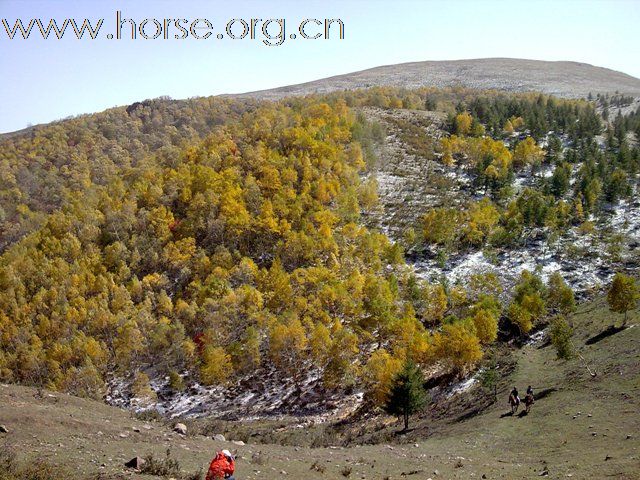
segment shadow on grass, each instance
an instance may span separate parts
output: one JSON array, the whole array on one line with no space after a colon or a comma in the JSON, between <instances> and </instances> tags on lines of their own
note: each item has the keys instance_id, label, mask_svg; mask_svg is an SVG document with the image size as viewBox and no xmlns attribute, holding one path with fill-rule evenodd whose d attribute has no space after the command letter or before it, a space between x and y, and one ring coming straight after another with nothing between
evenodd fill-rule
<instances>
[{"instance_id":1,"label":"shadow on grass","mask_svg":"<svg viewBox=\"0 0 640 480\"><path fill-rule=\"evenodd\" d=\"M403 436L415 431L415 428L410 428L406 429L403 429L395 431L394 434L396 436Z\"/></svg>"},{"instance_id":2,"label":"shadow on grass","mask_svg":"<svg viewBox=\"0 0 640 480\"><path fill-rule=\"evenodd\" d=\"M507 417L513 417L514 415L515 414L511 411L504 413L500 415L500 417L501 419Z\"/></svg>"},{"instance_id":3,"label":"shadow on grass","mask_svg":"<svg viewBox=\"0 0 640 480\"><path fill-rule=\"evenodd\" d=\"M535 400L539 400L544 398L555 392L557 392L557 389L552 387L553 388L549 388L541 390L540 392L535 395Z\"/></svg>"},{"instance_id":4,"label":"shadow on grass","mask_svg":"<svg viewBox=\"0 0 640 480\"><path fill-rule=\"evenodd\" d=\"M474 417L478 415L496 402L492 400L487 403L479 406L468 411L459 416L455 420L455 422L461 422L469 419Z\"/></svg>"},{"instance_id":5,"label":"shadow on grass","mask_svg":"<svg viewBox=\"0 0 640 480\"><path fill-rule=\"evenodd\" d=\"M606 338L616 334L626 329L628 326L622 326L618 327L611 325L606 329L598 334L588 339L585 343L587 345L591 345L599 342Z\"/></svg>"}]
</instances>

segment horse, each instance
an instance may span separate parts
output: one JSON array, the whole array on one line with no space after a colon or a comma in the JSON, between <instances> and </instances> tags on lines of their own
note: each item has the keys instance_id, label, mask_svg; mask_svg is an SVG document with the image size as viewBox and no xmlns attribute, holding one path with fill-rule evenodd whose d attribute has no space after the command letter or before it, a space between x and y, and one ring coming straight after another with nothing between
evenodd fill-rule
<instances>
[{"instance_id":1,"label":"horse","mask_svg":"<svg viewBox=\"0 0 640 480\"><path fill-rule=\"evenodd\" d=\"M509 403L511 407L511 409L512 415L516 413L519 407L520 401L519 397L511 394L509 397Z\"/></svg>"},{"instance_id":2,"label":"horse","mask_svg":"<svg viewBox=\"0 0 640 480\"><path fill-rule=\"evenodd\" d=\"M524 402L525 404L525 410L528 414L534 402L534 398L533 394L529 393L525 396Z\"/></svg>"}]
</instances>

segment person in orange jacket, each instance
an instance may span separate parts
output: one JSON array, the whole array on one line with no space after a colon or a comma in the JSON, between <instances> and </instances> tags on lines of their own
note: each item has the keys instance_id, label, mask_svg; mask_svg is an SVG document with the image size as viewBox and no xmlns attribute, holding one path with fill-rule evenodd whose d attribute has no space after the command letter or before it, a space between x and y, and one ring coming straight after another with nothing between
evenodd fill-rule
<instances>
[{"instance_id":1,"label":"person in orange jacket","mask_svg":"<svg viewBox=\"0 0 640 480\"><path fill-rule=\"evenodd\" d=\"M206 478L206 480L219 480L223 479L230 480L234 480L235 460L233 456L229 450L223 450L217 453L210 465Z\"/></svg>"}]
</instances>

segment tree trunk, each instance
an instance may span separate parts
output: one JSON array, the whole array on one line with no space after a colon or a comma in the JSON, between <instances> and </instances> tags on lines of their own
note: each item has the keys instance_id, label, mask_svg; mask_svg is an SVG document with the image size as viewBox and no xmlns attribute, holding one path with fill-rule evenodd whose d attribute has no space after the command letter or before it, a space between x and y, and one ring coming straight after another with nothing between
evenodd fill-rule
<instances>
[{"instance_id":1,"label":"tree trunk","mask_svg":"<svg viewBox=\"0 0 640 480\"><path fill-rule=\"evenodd\" d=\"M409 426L409 416L408 412L405 412L404 415L404 430L407 431Z\"/></svg>"}]
</instances>

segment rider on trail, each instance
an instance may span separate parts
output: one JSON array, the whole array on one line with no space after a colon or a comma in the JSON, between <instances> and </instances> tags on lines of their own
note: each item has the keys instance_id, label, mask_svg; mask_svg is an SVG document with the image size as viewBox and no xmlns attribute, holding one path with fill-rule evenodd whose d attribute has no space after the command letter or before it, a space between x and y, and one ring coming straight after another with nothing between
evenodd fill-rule
<instances>
[{"instance_id":1,"label":"rider on trail","mask_svg":"<svg viewBox=\"0 0 640 480\"><path fill-rule=\"evenodd\" d=\"M515 385L509 396L509 402L513 409L517 410L518 407L520 403L520 400L517 388L516 389Z\"/></svg>"},{"instance_id":2,"label":"rider on trail","mask_svg":"<svg viewBox=\"0 0 640 480\"><path fill-rule=\"evenodd\" d=\"M525 402L526 410L527 414L530 410L530 409L534 402L534 397L533 390L531 386L528 386L527 391L525 398Z\"/></svg>"},{"instance_id":3,"label":"rider on trail","mask_svg":"<svg viewBox=\"0 0 640 480\"><path fill-rule=\"evenodd\" d=\"M234 480L233 476L235 469L235 459L229 450L223 450L217 453L215 458L214 458L211 463L205 480L220 480L224 479L229 480Z\"/></svg>"}]
</instances>

